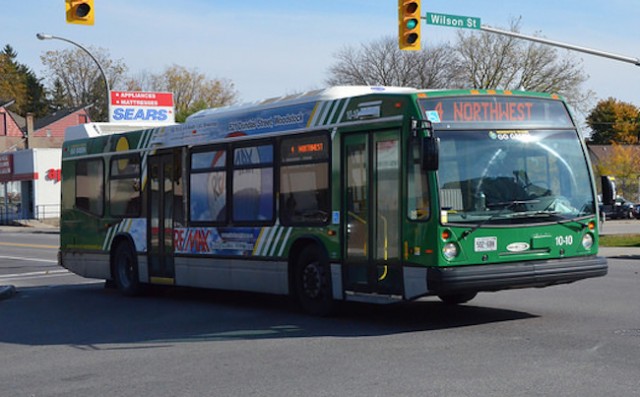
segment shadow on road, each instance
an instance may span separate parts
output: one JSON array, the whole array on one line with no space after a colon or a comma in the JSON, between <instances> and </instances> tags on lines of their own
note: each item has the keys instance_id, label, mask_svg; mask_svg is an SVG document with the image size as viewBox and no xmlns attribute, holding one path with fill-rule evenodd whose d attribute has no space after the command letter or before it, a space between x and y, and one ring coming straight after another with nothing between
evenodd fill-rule
<instances>
[{"instance_id":1,"label":"shadow on road","mask_svg":"<svg viewBox=\"0 0 640 397\"><path fill-rule=\"evenodd\" d=\"M325 336L338 337L360 337L431 331L499 322L520 320L537 317L528 313L472 305L448 306L436 301L425 300L384 306L357 304L343 304L337 316L328 318L316 318L300 313L288 298L245 293L195 290L191 289L156 289L145 297L133 298L122 297L117 291L103 288L102 283L71 287L23 288L12 299L0 303L0 343L28 345L70 345L80 349L108 349L147 348L199 341L215 341L281 338L299 338Z\"/></svg>"}]
</instances>

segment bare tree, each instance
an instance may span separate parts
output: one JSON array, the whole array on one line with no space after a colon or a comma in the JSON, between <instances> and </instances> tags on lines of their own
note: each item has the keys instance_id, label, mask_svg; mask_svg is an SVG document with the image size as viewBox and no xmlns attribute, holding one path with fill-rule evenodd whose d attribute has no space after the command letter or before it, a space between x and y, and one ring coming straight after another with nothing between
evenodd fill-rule
<instances>
[{"instance_id":1,"label":"bare tree","mask_svg":"<svg viewBox=\"0 0 640 397\"><path fill-rule=\"evenodd\" d=\"M590 104L593 93L582 89L582 85L588 78L582 67L582 62L568 51L560 52L555 47L488 32L475 33L460 31L453 49L457 58L454 67L455 85L459 87L469 87L485 89L524 90L557 93L563 95L578 111L585 112ZM519 20L512 20L509 30L519 32Z\"/></svg>"},{"instance_id":2,"label":"bare tree","mask_svg":"<svg viewBox=\"0 0 640 397\"><path fill-rule=\"evenodd\" d=\"M160 74L152 74L145 72L139 73L137 77L129 80L127 84L128 89L135 90L165 91L173 93L176 112L176 121L184 121L188 115L202 109L229 105L237 102L237 93L232 82L226 79L210 79L204 74L194 69L189 69L175 64L168 67Z\"/></svg>"},{"instance_id":3,"label":"bare tree","mask_svg":"<svg viewBox=\"0 0 640 397\"><path fill-rule=\"evenodd\" d=\"M105 97L104 79L94 60L79 48L54 51L48 51L40 57L42 62L48 70L46 74L50 91L54 91L54 84L59 84L58 89L62 86L66 100L66 106L73 107L84 105L96 104L89 109L90 115L93 120L108 120L107 107L108 98ZM89 47L89 51L93 54L104 70L111 87L117 86L122 80L127 68L122 60L113 60L106 49Z\"/></svg>"},{"instance_id":4,"label":"bare tree","mask_svg":"<svg viewBox=\"0 0 640 397\"><path fill-rule=\"evenodd\" d=\"M330 77L326 80L329 85L370 85L405 86L419 88L437 88L446 87L451 79L450 70L446 65L453 61L449 54L451 53L446 45L430 48L426 51L414 52L401 51L398 47L397 40L392 37L386 37L371 43L361 45L359 49L349 46L342 49L334 55L337 61L329 70Z\"/></svg>"},{"instance_id":5,"label":"bare tree","mask_svg":"<svg viewBox=\"0 0 640 397\"><path fill-rule=\"evenodd\" d=\"M581 62L567 52L560 54L554 47L487 32L468 32L460 31L454 44L444 44L428 47L422 51L400 51L395 38L385 38L369 43L362 44L359 48L347 47L334 55L336 62L329 69L328 84L365 85L394 85L421 88L468 88L541 91L562 94L581 114L586 112L593 96L592 92L583 90L582 85L589 77L584 73ZM520 20L513 20L510 27L511 31L518 31Z\"/></svg>"}]
</instances>

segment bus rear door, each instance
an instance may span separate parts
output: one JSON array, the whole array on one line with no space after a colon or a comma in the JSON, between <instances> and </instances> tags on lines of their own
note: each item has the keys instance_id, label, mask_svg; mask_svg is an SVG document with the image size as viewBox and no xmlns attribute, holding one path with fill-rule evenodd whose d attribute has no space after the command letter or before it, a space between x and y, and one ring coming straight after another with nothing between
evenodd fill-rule
<instances>
[{"instance_id":1,"label":"bus rear door","mask_svg":"<svg viewBox=\"0 0 640 397\"><path fill-rule=\"evenodd\" d=\"M173 231L176 223L182 223L183 205L182 201L183 195L181 158L180 151L164 152L149 156L148 165L149 186L148 219L148 248L149 282L159 284L173 284L175 271L174 266L174 235Z\"/></svg>"}]
</instances>

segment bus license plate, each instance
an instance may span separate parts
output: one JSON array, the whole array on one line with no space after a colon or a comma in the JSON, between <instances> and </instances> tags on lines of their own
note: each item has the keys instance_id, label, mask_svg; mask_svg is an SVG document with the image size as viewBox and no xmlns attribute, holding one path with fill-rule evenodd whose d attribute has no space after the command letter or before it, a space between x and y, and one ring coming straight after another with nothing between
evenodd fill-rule
<instances>
[{"instance_id":1,"label":"bus license plate","mask_svg":"<svg viewBox=\"0 0 640 397\"><path fill-rule=\"evenodd\" d=\"M497 251L497 237L481 237L474 239L474 247L476 252Z\"/></svg>"}]
</instances>

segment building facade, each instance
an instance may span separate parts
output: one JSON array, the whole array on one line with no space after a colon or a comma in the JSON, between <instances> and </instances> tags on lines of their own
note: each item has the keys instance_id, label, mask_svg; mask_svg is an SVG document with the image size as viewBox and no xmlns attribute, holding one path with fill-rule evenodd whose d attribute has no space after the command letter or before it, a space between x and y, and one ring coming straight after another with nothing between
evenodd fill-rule
<instances>
[{"instance_id":1,"label":"building facade","mask_svg":"<svg viewBox=\"0 0 640 397\"><path fill-rule=\"evenodd\" d=\"M90 122L87 107L58 111L48 116L32 121L8 109L14 101L0 101L0 224L7 224L17 220L58 218L60 206L60 185L61 151L65 130L69 127Z\"/></svg>"},{"instance_id":2,"label":"building facade","mask_svg":"<svg viewBox=\"0 0 640 397\"><path fill-rule=\"evenodd\" d=\"M51 148L37 148L10 152L0 153L0 224L7 224L20 219L50 219L59 217L60 205L60 185L61 149Z\"/></svg>"}]
</instances>

